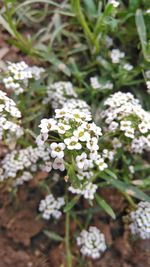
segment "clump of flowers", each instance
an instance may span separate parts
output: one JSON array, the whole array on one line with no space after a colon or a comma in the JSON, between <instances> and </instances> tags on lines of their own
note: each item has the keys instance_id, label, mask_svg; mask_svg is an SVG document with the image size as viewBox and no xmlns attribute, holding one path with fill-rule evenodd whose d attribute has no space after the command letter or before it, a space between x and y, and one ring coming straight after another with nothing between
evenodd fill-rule
<instances>
[{"instance_id":1,"label":"clump of flowers","mask_svg":"<svg viewBox=\"0 0 150 267\"><path fill-rule=\"evenodd\" d=\"M6 93L0 90L0 140L2 140L5 136L5 141L7 144L9 140L15 138L15 139L19 137L23 134L23 130L21 126L19 124L19 120L18 120L21 116L21 114L17 107L16 106L15 102L6 95Z\"/></svg>"},{"instance_id":2,"label":"clump of flowers","mask_svg":"<svg viewBox=\"0 0 150 267\"><path fill-rule=\"evenodd\" d=\"M41 77L41 75L44 71L44 69L36 66L29 67L24 61L23 61L16 63L8 62L8 64L7 69L5 74L5 78L3 78L3 82L6 88L6 89L10 89L13 90L18 96L21 92L22 94L28 86L30 80L34 79L35 80L39 80Z\"/></svg>"},{"instance_id":3,"label":"clump of flowers","mask_svg":"<svg viewBox=\"0 0 150 267\"><path fill-rule=\"evenodd\" d=\"M99 142L99 137L102 135L101 128L97 126L94 122L91 122L91 116L90 112L85 112L78 109L73 109L64 108L60 109L56 109L55 112L54 118L47 119L43 119L39 126L41 130L40 136L37 138L37 142L41 144L42 141L49 150L50 155L53 160L52 165L54 169L57 169L62 171L67 170L70 181L71 181L72 187L70 187L70 191L78 193L83 195L87 198L92 199L97 187L92 184L92 180L95 172L97 170L103 171L107 166L101 154L100 154L98 142ZM75 188L81 189L75 192ZM51 140L55 140L54 142Z\"/></svg>"},{"instance_id":4,"label":"clump of flowers","mask_svg":"<svg viewBox=\"0 0 150 267\"><path fill-rule=\"evenodd\" d=\"M93 226L90 226L88 231L86 230L82 230L79 237L77 237L77 245L81 247L80 252L85 256L92 257L90 258L96 259L100 257L101 255L106 249L105 237L104 236L98 228Z\"/></svg>"},{"instance_id":5,"label":"clump of flowers","mask_svg":"<svg viewBox=\"0 0 150 267\"><path fill-rule=\"evenodd\" d=\"M140 202L138 205L137 209L130 214L131 224L129 226L130 229L132 234L136 236L141 238L142 239L150 239L150 203L148 202Z\"/></svg>"},{"instance_id":6,"label":"clump of flowers","mask_svg":"<svg viewBox=\"0 0 150 267\"><path fill-rule=\"evenodd\" d=\"M60 210L63 205L64 207L65 202L63 197L53 198L55 197L51 194L48 195L44 198L46 199L41 200L39 206L39 210L42 214L42 217L47 220L51 219L51 217L56 218L54 219L59 219L61 217L62 213Z\"/></svg>"},{"instance_id":7,"label":"clump of flowers","mask_svg":"<svg viewBox=\"0 0 150 267\"><path fill-rule=\"evenodd\" d=\"M150 113L144 110L137 99L130 93L117 92L110 96L104 103L106 110L101 113L102 118L104 119L107 126L107 131L113 134L114 138L114 145L120 147L122 142L125 146L126 144L126 149L131 151L135 153L141 153L145 150L150 150ZM119 137L119 142L118 140Z\"/></svg>"},{"instance_id":8,"label":"clump of flowers","mask_svg":"<svg viewBox=\"0 0 150 267\"><path fill-rule=\"evenodd\" d=\"M49 85L47 89L47 96L44 100L44 103L51 103L53 109L59 108L63 107L66 102L69 98L77 98L77 95L75 91L71 82L67 81L65 82L61 81Z\"/></svg>"},{"instance_id":9,"label":"clump of flowers","mask_svg":"<svg viewBox=\"0 0 150 267\"><path fill-rule=\"evenodd\" d=\"M90 80L91 86L93 89L100 90L112 90L113 88L113 83L109 81L104 82L100 82L98 78L99 77L91 77Z\"/></svg>"},{"instance_id":10,"label":"clump of flowers","mask_svg":"<svg viewBox=\"0 0 150 267\"><path fill-rule=\"evenodd\" d=\"M120 51L119 49L112 49L110 53L110 56L113 64L118 64L119 63L121 59L125 57L125 53Z\"/></svg>"},{"instance_id":11,"label":"clump of flowers","mask_svg":"<svg viewBox=\"0 0 150 267\"><path fill-rule=\"evenodd\" d=\"M71 186L67 189L74 194L78 194L83 195L85 199L89 199L93 200L94 199L94 195L97 189L97 185L90 182L85 182L83 186L82 185L82 189L78 188L73 188L75 187Z\"/></svg>"},{"instance_id":12,"label":"clump of flowers","mask_svg":"<svg viewBox=\"0 0 150 267\"><path fill-rule=\"evenodd\" d=\"M77 98L77 95L73 86L71 82L65 82L61 81L53 84L50 84L47 89L47 96L44 100L43 102L46 103L51 103L53 109L61 108L66 107L64 108L75 109L84 110L85 112L89 112L90 110L90 108L88 104L83 100Z\"/></svg>"},{"instance_id":13,"label":"clump of flowers","mask_svg":"<svg viewBox=\"0 0 150 267\"><path fill-rule=\"evenodd\" d=\"M47 172L49 172L52 168L50 160L49 153L42 147L38 147L34 148L30 146L24 149L14 150L11 152L6 154L4 158L1 163L1 175L0 180L2 181L8 179L13 179L13 185L17 186L18 185L22 185L23 183L32 179L35 172L39 169L41 169Z\"/></svg>"}]
</instances>

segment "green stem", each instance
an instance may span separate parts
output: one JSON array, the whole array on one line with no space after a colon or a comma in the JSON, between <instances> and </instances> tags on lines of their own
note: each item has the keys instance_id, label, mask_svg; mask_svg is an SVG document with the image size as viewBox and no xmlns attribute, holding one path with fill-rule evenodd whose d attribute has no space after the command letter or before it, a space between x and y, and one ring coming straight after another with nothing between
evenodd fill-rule
<instances>
[{"instance_id":1,"label":"green stem","mask_svg":"<svg viewBox=\"0 0 150 267\"><path fill-rule=\"evenodd\" d=\"M69 243L70 235L70 215L68 211L66 214L66 219L65 228L66 232L65 239L66 251L66 255L67 267L72 267L72 257L70 249L70 241Z\"/></svg>"},{"instance_id":2,"label":"green stem","mask_svg":"<svg viewBox=\"0 0 150 267\"><path fill-rule=\"evenodd\" d=\"M123 192L122 192L125 197L131 206L135 208L136 206L136 205L133 200L127 193Z\"/></svg>"},{"instance_id":3,"label":"green stem","mask_svg":"<svg viewBox=\"0 0 150 267\"><path fill-rule=\"evenodd\" d=\"M89 27L85 19L83 12L82 12L80 0L72 0L72 5L75 11L77 17L80 22L81 25L87 38L91 44L91 51L97 54L98 54L100 49L99 44L99 43L92 32ZM95 48L95 52L93 49L93 44Z\"/></svg>"}]
</instances>

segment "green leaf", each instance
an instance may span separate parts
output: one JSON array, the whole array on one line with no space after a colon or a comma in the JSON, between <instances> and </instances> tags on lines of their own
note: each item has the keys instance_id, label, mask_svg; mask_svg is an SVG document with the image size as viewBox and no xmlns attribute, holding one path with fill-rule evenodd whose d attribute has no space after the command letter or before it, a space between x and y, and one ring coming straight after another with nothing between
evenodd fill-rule
<instances>
[{"instance_id":1,"label":"green leaf","mask_svg":"<svg viewBox=\"0 0 150 267\"><path fill-rule=\"evenodd\" d=\"M104 12L104 16L110 16L112 12L114 9L113 5L109 4L107 5L106 6Z\"/></svg>"},{"instance_id":2,"label":"green leaf","mask_svg":"<svg viewBox=\"0 0 150 267\"><path fill-rule=\"evenodd\" d=\"M107 169L104 171L112 177L112 178L117 179L118 179L115 173L108 169Z\"/></svg>"},{"instance_id":3,"label":"green leaf","mask_svg":"<svg viewBox=\"0 0 150 267\"><path fill-rule=\"evenodd\" d=\"M22 4L16 6L15 11L17 11L17 10L26 6L28 6L32 4L39 3L45 3L50 4L57 7L60 7L60 4L57 4L56 1L46 0L26 0L28 1L23 1L23 3L20 3Z\"/></svg>"},{"instance_id":4,"label":"green leaf","mask_svg":"<svg viewBox=\"0 0 150 267\"><path fill-rule=\"evenodd\" d=\"M80 197L80 195L78 195L74 197L71 201L72 202L70 202L64 207L63 211L66 212L70 211L78 201Z\"/></svg>"},{"instance_id":5,"label":"green leaf","mask_svg":"<svg viewBox=\"0 0 150 267\"><path fill-rule=\"evenodd\" d=\"M95 15L97 10L96 11L96 6L93 0L84 0L84 3L88 10L88 13L91 15Z\"/></svg>"},{"instance_id":6,"label":"green leaf","mask_svg":"<svg viewBox=\"0 0 150 267\"><path fill-rule=\"evenodd\" d=\"M138 188L135 186L133 186L129 184L128 183L113 179L113 178L108 176L104 173L100 173L100 177L101 177L108 182L118 189L120 191L129 195L131 195L131 196L141 200L150 202L150 197L143 192Z\"/></svg>"},{"instance_id":7,"label":"green leaf","mask_svg":"<svg viewBox=\"0 0 150 267\"><path fill-rule=\"evenodd\" d=\"M51 53L39 53L39 54L45 61L49 62L53 65L59 70L61 71L68 76L71 76L71 73L69 68L61 61L53 54Z\"/></svg>"},{"instance_id":8,"label":"green leaf","mask_svg":"<svg viewBox=\"0 0 150 267\"><path fill-rule=\"evenodd\" d=\"M133 10L134 11L138 8L140 4L140 0L129 0L129 10Z\"/></svg>"},{"instance_id":9,"label":"green leaf","mask_svg":"<svg viewBox=\"0 0 150 267\"><path fill-rule=\"evenodd\" d=\"M1 14L0 16L0 23L3 27L4 29L8 31L9 34L15 38L16 36L14 32L7 21L5 19Z\"/></svg>"},{"instance_id":10,"label":"green leaf","mask_svg":"<svg viewBox=\"0 0 150 267\"><path fill-rule=\"evenodd\" d=\"M137 29L141 44L143 53L145 60L150 61L150 56L147 52L147 36L145 24L144 19L142 13L142 12L139 8L136 12L135 21L136 21L136 25Z\"/></svg>"},{"instance_id":11,"label":"green leaf","mask_svg":"<svg viewBox=\"0 0 150 267\"><path fill-rule=\"evenodd\" d=\"M80 184L80 182L77 176L76 175L75 170L74 172L74 168L71 164L68 169L68 172L67 172L72 185L76 188L79 188Z\"/></svg>"},{"instance_id":12,"label":"green leaf","mask_svg":"<svg viewBox=\"0 0 150 267\"><path fill-rule=\"evenodd\" d=\"M106 213L109 214L114 220L116 217L116 216L113 210L106 201L97 194L95 194L95 197L97 202L102 209L105 210Z\"/></svg>"},{"instance_id":13,"label":"green leaf","mask_svg":"<svg viewBox=\"0 0 150 267\"><path fill-rule=\"evenodd\" d=\"M62 242L64 239L59 235L54 232L48 231L49 230L45 230L43 231L46 236L50 239L58 242Z\"/></svg>"}]
</instances>

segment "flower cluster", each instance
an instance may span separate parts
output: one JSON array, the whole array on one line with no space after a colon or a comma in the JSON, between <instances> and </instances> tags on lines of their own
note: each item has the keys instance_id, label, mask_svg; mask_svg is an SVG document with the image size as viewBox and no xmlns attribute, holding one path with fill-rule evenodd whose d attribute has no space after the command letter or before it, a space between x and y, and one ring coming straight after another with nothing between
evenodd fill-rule
<instances>
[{"instance_id":1,"label":"flower cluster","mask_svg":"<svg viewBox=\"0 0 150 267\"><path fill-rule=\"evenodd\" d=\"M82 247L81 248L80 250L81 252L84 256L92 257L90 258L96 259L100 257L101 255L106 249L105 237L104 236L97 227L91 226L90 226L88 231L86 230L82 230L79 237L77 237L77 245Z\"/></svg>"},{"instance_id":2,"label":"flower cluster","mask_svg":"<svg viewBox=\"0 0 150 267\"><path fill-rule=\"evenodd\" d=\"M76 92L75 91L71 82L66 82L60 81L53 84L50 84L47 89L47 96L44 100L43 102L46 103L51 103L53 109L59 108L63 107L68 99L72 98L76 98L77 96Z\"/></svg>"},{"instance_id":3,"label":"flower cluster","mask_svg":"<svg viewBox=\"0 0 150 267\"><path fill-rule=\"evenodd\" d=\"M97 189L97 185L90 182L85 182L85 183L82 187L82 189L78 188L73 188L75 187L71 186L67 189L72 193L75 194L83 195L85 199L89 199L93 200L94 199L94 195ZM87 174L90 175L90 173Z\"/></svg>"},{"instance_id":4,"label":"flower cluster","mask_svg":"<svg viewBox=\"0 0 150 267\"><path fill-rule=\"evenodd\" d=\"M8 62L7 70L5 74L5 78L3 80L4 86L5 84L6 89L10 89L14 91L17 95L24 92L25 88L28 86L30 78L31 79L39 80L41 76L41 75L44 71L44 69L36 66L29 67L24 61L20 61L22 62L14 63Z\"/></svg>"},{"instance_id":5,"label":"flower cluster","mask_svg":"<svg viewBox=\"0 0 150 267\"><path fill-rule=\"evenodd\" d=\"M116 64L120 62L121 59L125 57L125 53L120 51L119 49L112 49L110 53L110 58L111 56L112 63Z\"/></svg>"},{"instance_id":6,"label":"flower cluster","mask_svg":"<svg viewBox=\"0 0 150 267\"><path fill-rule=\"evenodd\" d=\"M113 89L113 83L112 83L109 81L108 81L104 83L103 81L103 83L98 80L98 77L91 77L90 80L91 86L93 89L100 90L108 90L106 89L111 90Z\"/></svg>"},{"instance_id":7,"label":"flower cluster","mask_svg":"<svg viewBox=\"0 0 150 267\"><path fill-rule=\"evenodd\" d=\"M6 93L0 90L0 140L2 140L4 135L5 135L5 141L7 141L13 138L13 137L17 138L21 136L23 133L23 129L18 124L19 121L18 120L21 116L21 114L16 105L14 101L8 97L7 97Z\"/></svg>"},{"instance_id":8,"label":"flower cluster","mask_svg":"<svg viewBox=\"0 0 150 267\"><path fill-rule=\"evenodd\" d=\"M144 110L141 106L138 100L134 98L134 97L131 93L127 93L117 92L112 95L106 100L104 105L108 108L100 113L105 122L107 126L108 124L107 131L112 132L115 138L113 141L119 148L120 146L120 142L126 144L126 148L130 150L135 153L141 153L145 150L150 150L150 113ZM118 137L119 139L121 141L118 141Z\"/></svg>"},{"instance_id":9,"label":"flower cluster","mask_svg":"<svg viewBox=\"0 0 150 267\"><path fill-rule=\"evenodd\" d=\"M58 197L57 199L51 194L48 195L44 198L46 199L41 200L39 206L39 210L42 214L42 217L47 220L48 220L52 217L56 219L59 219L61 217L62 213L60 210L62 206L64 206L65 203L64 198L65 197Z\"/></svg>"},{"instance_id":10,"label":"flower cluster","mask_svg":"<svg viewBox=\"0 0 150 267\"><path fill-rule=\"evenodd\" d=\"M137 236L141 238L142 239L150 239L150 203L148 202L140 202L138 205L137 209L135 211L131 212L130 217L132 224L131 222L130 227L129 225L132 234Z\"/></svg>"},{"instance_id":11,"label":"flower cluster","mask_svg":"<svg viewBox=\"0 0 150 267\"><path fill-rule=\"evenodd\" d=\"M64 82L60 81L50 85L47 90L47 96L44 100L43 102L46 103L51 103L53 109L62 108L64 107L70 109L75 109L84 110L85 112L89 112L90 110L90 108L88 104L83 100L77 98L77 95L75 91L71 82Z\"/></svg>"},{"instance_id":12,"label":"flower cluster","mask_svg":"<svg viewBox=\"0 0 150 267\"><path fill-rule=\"evenodd\" d=\"M107 166L99 152L99 138L102 134L101 132L101 128L97 126L94 122L90 122L91 120L91 115L89 111L81 111L78 109L61 108L63 109L56 109L55 112L54 118L46 119L42 119L41 123L39 126L41 130L40 136L37 139L38 144L44 144L48 147L50 154L51 158L54 160L52 164L53 168L58 170L64 171L66 166L70 180L74 175L80 183L80 187L77 191L74 187L70 187L70 191L81 194L88 198L92 199L97 187L97 186L92 184L93 170L97 169L103 171ZM74 174L70 175L70 169L72 165ZM50 140L57 140L54 142Z\"/></svg>"},{"instance_id":13,"label":"flower cluster","mask_svg":"<svg viewBox=\"0 0 150 267\"><path fill-rule=\"evenodd\" d=\"M9 178L14 180L13 181L13 185L20 185L27 181L31 180L33 177L33 175L38 169L39 168L45 171L49 172L52 168L50 160L49 154L43 147L39 147L33 148L30 146L26 148L18 150L14 150L11 152L6 154L4 158L1 163L1 175L0 180L2 181Z\"/></svg>"}]
</instances>

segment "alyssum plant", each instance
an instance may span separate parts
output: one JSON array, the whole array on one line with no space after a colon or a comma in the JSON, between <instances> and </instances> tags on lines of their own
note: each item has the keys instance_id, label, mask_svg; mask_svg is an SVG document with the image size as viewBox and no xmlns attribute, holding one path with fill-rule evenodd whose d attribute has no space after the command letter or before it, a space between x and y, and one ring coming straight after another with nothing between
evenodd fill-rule
<instances>
[{"instance_id":1,"label":"alyssum plant","mask_svg":"<svg viewBox=\"0 0 150 267\"><path fill-rule=\"evenodd\" d=\"M35 173L43 169L47 174L47 178L45 178L44 185L47 189L48 193L39 203L39 211L44 219L48 220L52 219L59 219L62 214L61 208L68 215L70 211L79 202L82 197L88 201L89 205L93 206L95 201L103 209L115 220L115 214L111 207L111 203L107 203L99 194L99 188L108 186L110 189L114 187L121 191L132 206L132 212L129 216L129 226L131 233L144 239L149 238L150 226L149 216L150 208L150 198L140 188L138 171L136 169L136 162L141 154L145 151L149 150L150 122L150 116L148 112L144 110L137 99L130 93L117 92L108 97L104 103L102 110L98 110L100 125L95 123L92 119L91 107L83 100L78 98L78 95L71 82L58 82L48 86L43 97L43 104L50 103L53 110L51 117L43 118L39 123L40 133L38 136L31 130L32 139L24 146L20 139L27 138L27 129L22 130L20 123L16 124L17 120L21 115L14 102L2 90L0 93L0 107L2 136L1 138L6 146L9 132L9 142L15 138L15 146L11 152L9 147L7 153L1 160L0 164L1 182L8 181L14 189L33 178ZM35 77L32 67L28 67L24 62L15 64L9 63L9 70L12 74L12 78L8 86L8 82L9 77L3 79L5 86L15 92L14 84L17 84L16 100L20 101L20 94L23 97L29 85L30 79L35 80L40 79L44 70L40 68L34 67L37 75ZM86 256L96 259L106 250L106 243L105 238L99 229L94 226L90 226L89 229L82 230L77 239L77 243L81 248L81 253ZM54 196L53 191L63 181L61 196ZM14 135L10 135L11 131L17 133L16 128L13 129L10 125L15 122L15 127L19 127L20 134ZM133 197L142 200L136 209ZM145 177L142 177L141 181L143 190L148 184L144 187ZM136 180L133 176L136 171ZM124 176L128 171L128 177ZM22 90L18 90L18 88L25 88ZM60 174L55 177L55 173Z\"/></svg>"}]
</instances>

